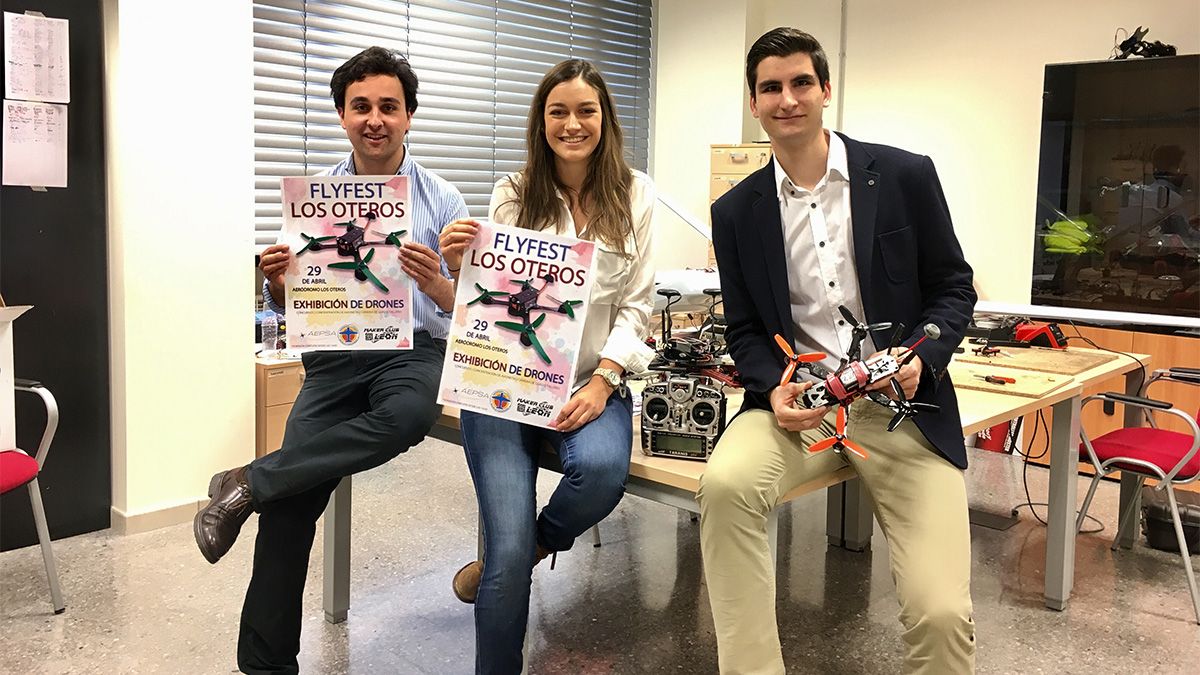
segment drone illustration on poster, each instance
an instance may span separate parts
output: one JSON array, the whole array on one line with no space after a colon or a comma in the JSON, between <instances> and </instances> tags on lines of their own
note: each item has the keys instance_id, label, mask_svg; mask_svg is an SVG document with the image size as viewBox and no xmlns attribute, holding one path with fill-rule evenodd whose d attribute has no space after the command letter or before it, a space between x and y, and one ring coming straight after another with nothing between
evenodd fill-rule
<instances>
[{"instance_id":1,"label":"drone illustration on poster","mask_svg":"<svg viewBox=\"0 0 1200 675\"><path fill-rule=\"evenodd\" d=\"M478 303L486 305L507 305L507 315L520 318L521 323L506 321L495 321L495 326L519 333L519 342L526 347L532 347L544 363L550 364L551 360L537 338L536 330L546 318L546 312L553 312L565 315L573 321L575 317L575 308L583 304L583 300L573 300L561 301L546 292L546 298L553 304L549 305L540 305L539 301L546 288L556 280L554 274L546 274L540 277L543 282L540 287L534 287L534 279L510 280L510 283L520 285L519 289L514 292L489 290L478 283L473 284L480 295L467 303L467 307ZM531 319L531 314L536 311L543 312L535 319Z\"/></svg>"},{"instance_id":2,"label":"drone illustration on poster","mask_svg":"<svg viewBox=\"0 0 1200 675\"><path fill-rule=\"evenodd\" d=\"M371 272L369 265L375 253L374 247L391 245L399 248L403 246L401 238L408 230L400 230L389 233L384 233L368 229L377 216L373 211L365 214L366 226L358 226L355 219L333 224L333 227L346 227L346 233L339 235L311 236L303 232L299 233L306 243L297 253L297 257L310 251L317 252L332 247L340 257L351 257L353 261L329 263L327 268L352 270L356 279L361 282L370 281L384 293L389 293L389 289ZM367 233L382 237L382 241L366 241ZM364 257L361 253L362 247L372 247Z\"/></svg>"},{"instance_id":3,"label":"drone illustration on poster","mask_svg":"<svg viewBox=\"0 0 1200 675\"><path fill-rule=\"evenodd\" d=\"M827 356L819 352L796 354L785 338L777 334L774 339L789 361L781 377L780 386L794 380L797 369L802 368L822 380L804 391L796 400L796 404L810 409L837 405L835 434L814 443L806 450L811 454L832 448L837 453L849 452L865 460L868 455L863 448L849 439L846 433L846 417L848 408L853 401L865 397L895 412L887 431L894 431L905 419L923 411L935 412L939 409L936 405L908 400L898 382L892 378L891 387L895 398L890 398L878 391L868 391L869 386L895 375L916 355L915 348L926 339L938 340L941 330L933 323L925 324L923 337L897 357L885 352L866 361L861 359L861 344L867 333L894 327L890 322L863 325L845 306L839 306L839 311L852 328L851 347L837 370L832 373L818 363ZM902 337L904 326L897 323L889 348L897 348Z\"/></svg>"}]
</instances>

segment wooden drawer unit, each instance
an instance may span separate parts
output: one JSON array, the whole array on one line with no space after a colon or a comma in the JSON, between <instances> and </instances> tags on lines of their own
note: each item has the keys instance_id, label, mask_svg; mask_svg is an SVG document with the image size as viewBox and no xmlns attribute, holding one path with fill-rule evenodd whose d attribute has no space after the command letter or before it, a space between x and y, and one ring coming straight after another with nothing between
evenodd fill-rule
<instances>
[{"instance_id":1,"label":"wooden drawer unit","mask_svg":"<svg viewBox=\"0 0 1200 675\"><path fill-rule=\"evenodd\" d=\"M719 198L734 187L745 176L726 174L715 174L711 176L710 185L710 202Z\"/></svg>"},{"instance_id":2,"label":"wooden drawer unit","mask_svg":"<svg viewBox=\"0 0 1200 675\"><path fill-rule=\"evenodd\" d=\"M710 174L732 174L745 176L767 165L771 157L771 149L769 144L743 144L739 145L711 145Z\"/></svg>"},{"instance_id":3,"label":"wooden drawer unit","mask_svg":"<svg viewBox=\"0 0 1200 675\"><path fill-rule=\"evenodd\" d=\"M747 176L770 163L771 159L771 148L768 143L754 144L720 145L710 145L710 185L709 194L710 204L725 194ZM707 267L712 268L716 266L715 254L710 243Z\"/></svg>"},{"instance_id":4,"label":"wooden drawer unit","mask_svg":"<svg viewBox=\"0 0 1200 675\"><path fill-rule=\"evenodd\" d=\"M300 360L261 360L256 363L256 457L260 457L279 448L288 416L304 380L304 370Z\"/></svg>"}]
</instances>

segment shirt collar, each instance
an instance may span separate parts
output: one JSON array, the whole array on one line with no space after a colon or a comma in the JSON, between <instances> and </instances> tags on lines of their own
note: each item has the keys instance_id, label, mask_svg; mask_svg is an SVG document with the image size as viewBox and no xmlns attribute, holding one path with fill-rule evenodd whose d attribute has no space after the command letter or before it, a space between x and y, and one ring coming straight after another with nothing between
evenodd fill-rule
<instances>
[{"instance_id":1,"label":"shirt collar","mask_svg":"<svg viewBox=\"0 0 1200 675\"><path fill-rule=\"evenodd\" d=\"M843 180L849 180L848 161L845 144L839 135L828 130L824 130L828 140L829 148L826 174L818 184L819 185L823 182L830 182L836 179ZM778 198L782 199L788 189L794 186L779 163L777 158L773 157L773 162L775 174L775 184Z\"/></svg>"},{"instance_id":2,"label":"shirt collar","mask_svg":"<svg viewBox=\"0 0 1200 675\"><path fill-rule=\"evenodd\" d=\"M412 168L414 161L408 148L406 145L403 160L395 175L411 175ZM357 175L357 171L355 166L353 153L350 153L345 161L346 172L350 175Z\"/></svg>"}]
</instances>

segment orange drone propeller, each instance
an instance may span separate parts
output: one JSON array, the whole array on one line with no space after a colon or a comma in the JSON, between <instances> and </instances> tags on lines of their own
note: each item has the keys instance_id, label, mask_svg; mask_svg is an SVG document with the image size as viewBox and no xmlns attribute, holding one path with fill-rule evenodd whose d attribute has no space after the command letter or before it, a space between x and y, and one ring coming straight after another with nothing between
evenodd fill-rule
<instances>
[{"instance_id":1,"label":"orange drone propeller","mask_svg":"<svg viewBox=\"0 0 1200 675\"><path fill-rule=\"evenodd\" d=\"M800 363L809 362L816 362L825 358L826 354L817 352L809 353L796 354L793 350L788 342L781 335L777 334L774 337L775 341L785 354L789 361L788 365L785 369L781 378L780 387L791 380L796 368Z\"/></svg>"},{"instance_id":2,"label":"orange drone propeller","mask_svg":"<svg viewBox=\"0 0 1200 675\"><path fill-rule=\"evenodd\" d=\"M849 439L845 434L846 410L848 406L839 406L836 415L836 431L834 435L816 442L809 446L807 451L814 454L832 448L836 451L846 450L864 460L868 457L867 452L860 446Z\"/></svg>"}]
</instances>

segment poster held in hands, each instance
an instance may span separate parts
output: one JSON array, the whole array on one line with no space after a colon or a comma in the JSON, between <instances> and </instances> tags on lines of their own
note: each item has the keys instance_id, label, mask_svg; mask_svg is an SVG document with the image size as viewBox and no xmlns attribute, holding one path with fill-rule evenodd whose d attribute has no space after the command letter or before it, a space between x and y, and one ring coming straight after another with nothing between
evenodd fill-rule
<instances>
[{"instance_id":1,"label":"poster held in hands","mask_svg":"<svg viewBox=\"0 0 1200 675\"><path fill-rule=\"evenodd\" d=\"M278 243L288 244L293 255L284 277L288 348L295 350L358 350L411 349L413 340L412 281L402 270L398 251L410 239L409 188L407 176L342 176L334 177L289 177L281 179L284 226Z\"/></svg>"},{"instance_id":2,"label":"poster held in hands","mask_svg":"<svg viewBox=\"0 0 1200 675\"><path fill-rule=\"evenodd\" d=\"M463 257L439 393L438 402L467 410L547 428L570 398L585 318L589 309L596 245L588 241L485 222Z\"/></svg>"}]
</instances>

